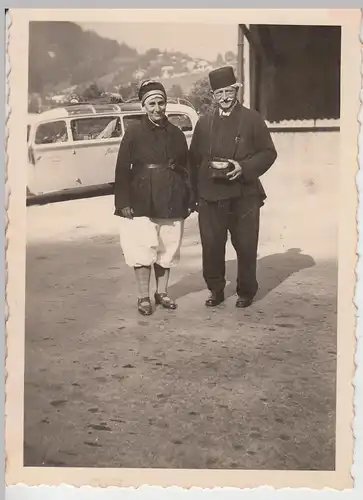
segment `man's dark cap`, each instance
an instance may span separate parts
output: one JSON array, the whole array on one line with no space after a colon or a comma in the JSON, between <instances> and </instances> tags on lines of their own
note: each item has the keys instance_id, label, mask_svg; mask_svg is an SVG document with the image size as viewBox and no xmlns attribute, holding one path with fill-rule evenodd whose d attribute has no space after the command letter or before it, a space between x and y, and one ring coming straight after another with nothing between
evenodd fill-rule
<instances>
[{"instance_id":1,"label":"man's dark cap","mask_svg":"<svg viewBox=\"0 0 363 500\"><path fill-rule=\"evenodd\" d=\"M226 66L211 71L209 74L209 79L211 88L214 92L219 89L231 86L235 86L237 83L233 68L230 66Z\"/></svg>"}]
</instances>

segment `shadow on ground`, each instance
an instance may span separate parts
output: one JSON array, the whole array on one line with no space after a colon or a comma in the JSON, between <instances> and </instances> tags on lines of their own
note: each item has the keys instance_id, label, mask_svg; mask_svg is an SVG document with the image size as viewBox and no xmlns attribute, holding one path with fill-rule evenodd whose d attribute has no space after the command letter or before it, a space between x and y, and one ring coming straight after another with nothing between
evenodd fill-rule
<instances>
[{"instance_id":1,"label":"shadow on ground","mask_svg":"<svg viewBox=\"0 0 363 500\"><path fill-rule=\"evenodd\" d=\"M275 289L292 275L302 270L315 266L315 261L310 255L304 254L297 248L291 248L285 252L273 254L258 259L257 277L260 287L255 300L256 301L262 300L266 295ZM191 293L199 292L205 290L206 286L202 274L202 270L186 276L170 287L170 295L177 299ZM226 263L226 277L228 284L225 291L226 297L232 296L235 292L235 283L237 272L237 264L236 260L228 260Z\"/></svg>"},{"instance_id":2,"label":"shadow on ground","mask_svg":"<svg viewBox=\"0 0 363 500\"><path fill-rule=\"evenodd\" d=\"M196 270L171 286L172 295L180 298L180 309L174 312L159 310L150 319L140 318L135 309L135 286L133 272L124 265L116 237L100 235L66 242L36 243L27 246L27 272L25 369L24 460L25 466L202 468L225 469L333 470L335 445L336 299L336 262L317 262L297 249L262 257L258 262L258 275L261 287L257 298L264 304L238 314L232 304L212 312L205 310L202 297L197 298L192 294L205 289L201 270ZM228 293L234 293L236 262L227 261ZM180 263L179 274L186 272L187 259Z\"/></svg>"}]
</instances>

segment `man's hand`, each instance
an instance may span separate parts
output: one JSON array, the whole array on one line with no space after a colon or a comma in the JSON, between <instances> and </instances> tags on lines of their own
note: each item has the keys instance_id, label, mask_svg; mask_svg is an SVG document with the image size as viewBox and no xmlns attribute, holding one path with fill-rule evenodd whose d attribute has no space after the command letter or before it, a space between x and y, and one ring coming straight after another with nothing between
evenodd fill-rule
<instances>
[{"instance_id":1,"label":"man's hand","mask_svg":"<svg viewBox=\"0 0 363 500\"><path fill-rule=\"evenodd\" d=\"M122 216L129 219L133 219L133 212L132 208L128 207L126 207L121 210Z\"/></svg>"},{"instance_id":2,"label":"man's hand","mask_svg":"<svg viewBox=\"0 0 363 500\"><path fill-rule=\"evenodd\" d=\"M231 172L227 173L227 176L231 182L232 181L238 179L242 174L242 168L240 164L236 161L231 159L227 160L232 164L234 168Z\"/></svg>"}]
</instances>

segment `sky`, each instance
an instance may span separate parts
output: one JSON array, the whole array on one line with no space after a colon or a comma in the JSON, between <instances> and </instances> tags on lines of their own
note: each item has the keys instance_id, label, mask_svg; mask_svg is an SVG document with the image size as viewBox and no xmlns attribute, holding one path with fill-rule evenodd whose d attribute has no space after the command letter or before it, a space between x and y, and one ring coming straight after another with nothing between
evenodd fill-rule
<instances>
[{"instance_id":1,"label":"sky","mask_svg":"<svg viewBox=\"0 0 363 500\"><path fill-rule=\"evenodd\" d=\"M123 42L136 49L141 54L150 48L157 48L161 50L175 50L183 52L193 57L197 57L204 58L208 60L215 60L219 52L224 55L229 49L237 54L237 26L220 24L216 25L204 24L185 24L177 23L173 24L161 23L91 23L78 23L83 29L94 31L101 36Z\"/></svg>"}]
</instances>

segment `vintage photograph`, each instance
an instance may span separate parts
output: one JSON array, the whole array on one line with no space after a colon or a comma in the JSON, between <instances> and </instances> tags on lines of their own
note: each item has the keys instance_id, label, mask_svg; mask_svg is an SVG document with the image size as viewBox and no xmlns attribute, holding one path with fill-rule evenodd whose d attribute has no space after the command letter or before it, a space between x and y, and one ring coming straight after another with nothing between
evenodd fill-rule
<instances>
[{"instance_id":1,"label":"vintage photograph","mask_svg":"<svg viewBox=\"0 0 363 500\"><path fill-rule=\"evenodd\" d=\"M286 469L333 470L335 461L335 422L337 259L337 172L339 161L340 71L341 27L256 25L216 26L219 36L213 38L213 28L195 25L195 33L209 30L207 47L187 41L188 26L151 26L147 31L140 25L57 22L31 22L29 29L29 197L82 187L111 184L116 194L29 207L27 211L27 237L24 465L34 466ZM211 144L212 159L235 159L244 179L228 180L224 167L209 173L205 165ZM197 200L187 189L195 168L200 169ZM207 122L214 107L231 114L221 118L218 111L212 132ZM135 157L135 174L130 180L129 167ZM125 215L128 205L135 212L132 220ZM176 164L172 175L165 166L169 161ZM159 131L153 130L162 121L168 124ZM241 141L233 151L240 127ZM149 172L141 163L155 165ZM188 162L188 146L194 145Z\"/></svg>"},{"instance_id":2,"label":"vintage photograph","mask_svg":"<svg viewBox=\"0 0 363 500\"><path fill-rule=\"evenodd\" d=\"M353 185L356 165L341 165L343 108L342 87L343 29L341 23L262 23L220 22L121 21L110 14L108 20L93 18L32 19L28 22L26 125L22 137L24 145L25 283L22 466L28 468L154 469L232 471L336 472L340 467L336 449L339 429L350 431L338 414L339 358L351 364L353 331L347 333L348 354L342 356L338 333L342 303L344 279L354 279L354 268L341 267L342 186L341 169L345 167Z\"/></svg>"}]
</instances>

